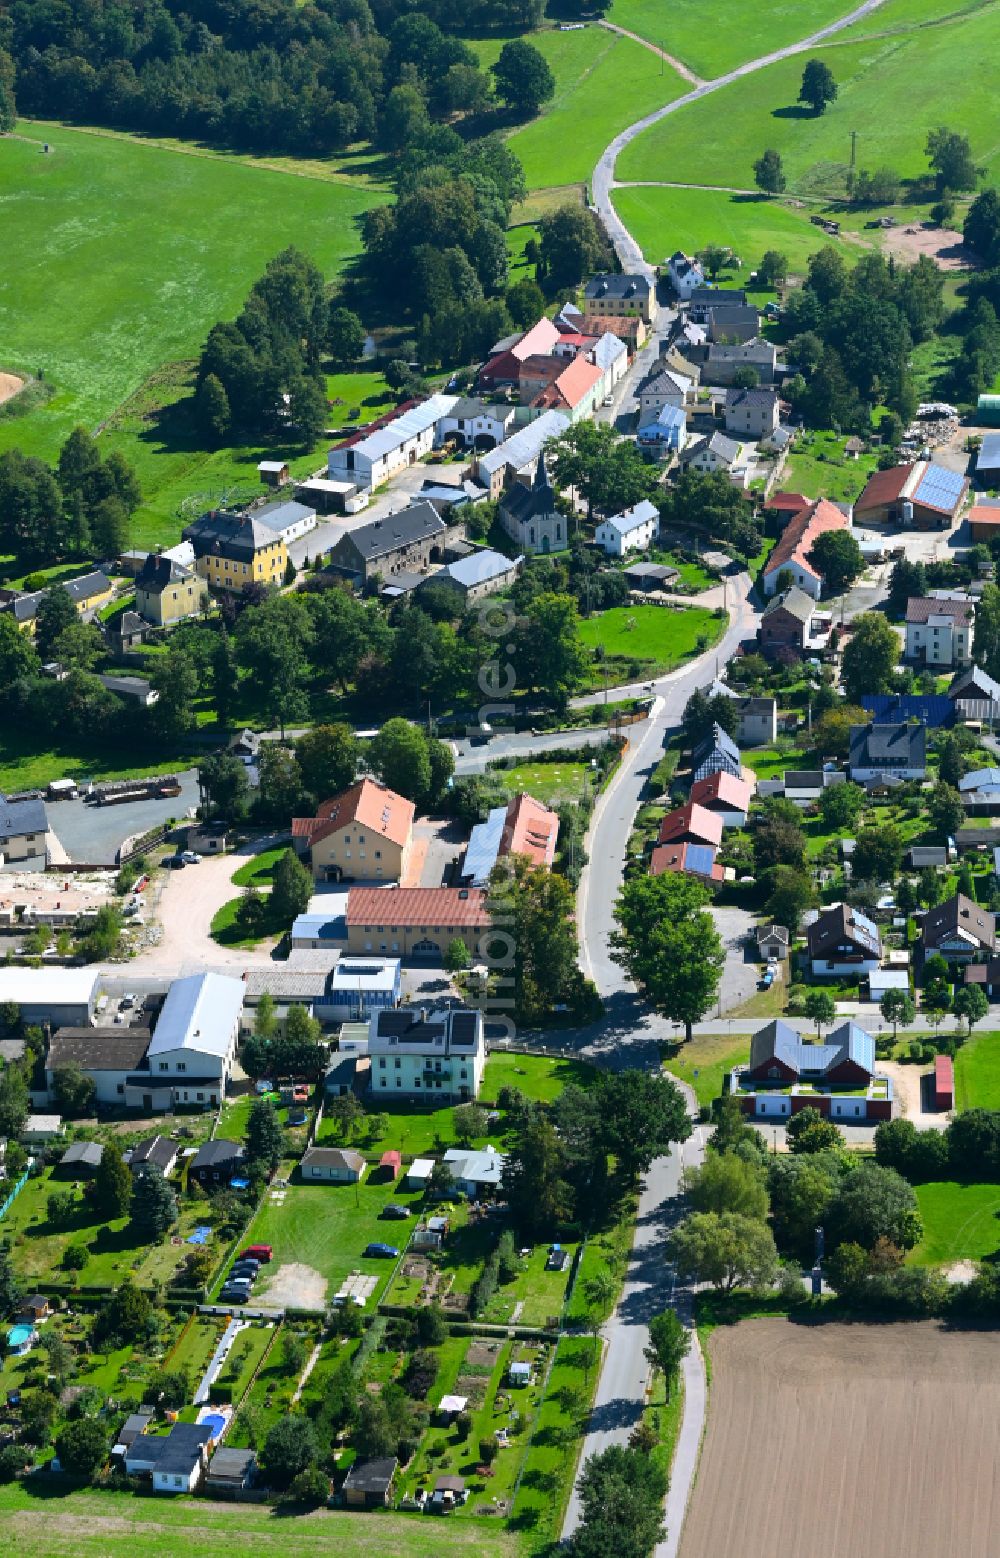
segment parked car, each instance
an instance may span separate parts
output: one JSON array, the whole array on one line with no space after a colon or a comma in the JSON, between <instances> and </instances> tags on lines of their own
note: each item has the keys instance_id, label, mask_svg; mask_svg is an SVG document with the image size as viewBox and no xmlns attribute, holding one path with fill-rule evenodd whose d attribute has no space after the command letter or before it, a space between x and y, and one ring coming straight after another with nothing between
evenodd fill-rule
<instances>
[{"instance_id":1,"label":"parked car","mask_svg":"<svg viewBox=\"0 0 1000 1558\"><path fill-rule=\"evenodd\" d=\"M402 1220L407 1219L410 1215L409 1208L399 1204L391 1203L384 1207L381 1213L381 1217L388 1220Z\"/></svg>"},{"instance_id":2,"label":"parked car","mask_svg":"<svg viewBox=\"0 0 1000 1558\"><path fill-rule=\"evenodd\" d=\"M240 1252L240 1259L249 1257L264 1263L270 1262L273 1254L272 1246L268 1244L252 1244Z\"/></svg>"},{"instance_id":3,"label":"parked car","mask_svg":"<svg viewBox=\"0 0 1000 1558\"><path fill-rule=\"evenodd\" d=\"M245 1280L252 1284L255 1281L258 1274L258 1267L237 1263L231 1269L229 1276L231 1280Z\"/></svg>"},{"instance_id":4,"label":"parked car","mask_svg":"<svg viewBox=\"0 0 1000 1558\"><path fill-rule=\"evenodd\" d=\"M169 869L183 869L186 863L180 854L165 858L164 865Z\"/></svg>"},{"instance_id":5,"label":"parked car","mask_svg":"<svg viewBox=\"0 0 1000 1558\"><path fill-rule=\"evenodd\" d=\"M395 1247L387 1243L376 1241L368 1244L364 1251L364 1256L368 1258L398 1258L400 1251Z\"/></svg>"},{"instance_id":6,"label":"parked car","mask_svg":"<svg viewBox=\"0 0 1000 1558\"><path fill-rule=\"evenodd\" d=\"M190 851L182 851L179 858L186 864L200 864L201 858L196 852Z\"/></svg>"}]
</instances>

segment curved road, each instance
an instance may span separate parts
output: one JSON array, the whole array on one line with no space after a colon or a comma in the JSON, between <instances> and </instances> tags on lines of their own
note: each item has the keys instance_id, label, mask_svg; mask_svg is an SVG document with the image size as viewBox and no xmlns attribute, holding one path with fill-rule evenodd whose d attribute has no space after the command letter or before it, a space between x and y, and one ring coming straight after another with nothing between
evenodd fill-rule
<instances>
[{"instance_id":1,"label":"curved road","mask_svg":"<svg viewBox=\"0 0 1000 1558\"><path fill-rule=\"evenodd\" d=\"M820 29L798 42L747 62L720 76L693 86L691 90L629 126L618 135L603 152L592 175L592 201L626 271L645 275L655 286L655 270L646 261L638 245L614 209L611 193L615 186L614 170L617 159L622 150L642 133L667 116L741 78L811 48L848 27L879 7L884 0L865 0L844 17Z\"/></svg>"}]
</instances>

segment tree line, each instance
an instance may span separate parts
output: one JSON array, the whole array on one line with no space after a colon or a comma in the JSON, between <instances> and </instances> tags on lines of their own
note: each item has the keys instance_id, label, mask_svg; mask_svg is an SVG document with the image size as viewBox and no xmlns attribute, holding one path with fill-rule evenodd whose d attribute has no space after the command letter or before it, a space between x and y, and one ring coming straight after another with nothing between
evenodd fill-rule
<instances>
[{"instance_id":1,"label":"tree line","mask_svg":"<svg viewBox=\"0 0 1000 1558\"><path fill-rule=\"evenodd\" d=\"M49 563L69 557L116 557L128 544L129 520L141 501L141 492L134 469L116 449L103 456L96 440L80 426L65 439L55 467L14 447L0 454L0 552L9 553L26 563Z\"/></svg>"}]
</instances>

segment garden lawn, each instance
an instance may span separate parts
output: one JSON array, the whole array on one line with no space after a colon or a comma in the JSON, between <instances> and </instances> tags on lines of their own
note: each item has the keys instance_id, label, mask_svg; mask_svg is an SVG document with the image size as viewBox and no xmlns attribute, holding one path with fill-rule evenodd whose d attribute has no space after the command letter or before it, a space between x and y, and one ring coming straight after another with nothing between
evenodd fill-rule
<instances>
[{"instance_id":1,"label":"garden lawn","mask_svg":"<svg viewBox=\"0 0 1000 1558\"><path fill-rule=\"evenodd\" d=\"M221 946L250 948L259 945L262 941L280 936L289 929L287 920L276 916L270 907L270 899L266 894L262 900L262 912L260 924L253 933L248 934L238 922L238 915L244 895L240 894L225 903L215 914L211 923L210 934Z\"/></svg>"},{"instance_id":2,"label":"garden lawn","mask_svg":"<svg viewBox=\"0 0 1000 1558\"><path fill-rule=\"evenodd\" d=\"M719 578L705 569L701 564L683 559L669 552L654 548L650 554L651 560L674 567L680 575L680 584L690 590L696 592L713 588L720 583Z\"/></svg>"},{"instance_id":3,"label":"garden lawn","mask_svg":"<svg viewBox=\"0 0 1000 1558\"><path fill-rule=\"evenodd\" d=\"M749 1039L734 1039L729 1035L701 1035L682 1045L663 1062L666 1070L688 1084L694 1089L699 1105L706 1107L722 1093L723 1079L733 1066L743 1063L749 1058Z\"/></svg>"},{"instance_id":4,"label":"garden lawn","mask_svg":"<svg viewBox=\"0 0 1000 1558\"><path fill-rule=\"evenodd\" d=\"M534 1247L529 1255L521 1261L521 1270L512 1282L499 1285L493 1298L481 1318L488 1323L514 1323L526 1326L544 1327L554 1316L557 1320L562 1315L576 1244L563 1244L567 1259L562 1271L546 1270L550 1246L544 1243Z\"/></svg>"},{"instance_id":5,"label":"garden lawn","mask_svg":"<svg viewBox=\"0 0 1000 1558\"><path fill-rule=\"evenodd\" d=\"M557 1542L577 1468L586 1408L598 1381L598 1347L593 1337L560 1338L540 1408L535 1419L514 1510L514 1523L527 1534L533 1551L548 1551L547 1542Z\"/></svg>"},{"instance_id":6,"label":"garden lawn","mask_svg":"<svg viewBox=\"0 0 1000 1558\"><path fill-rule=\"evenodd\" d=\"M4 368L35 374L41 369L56 391L48 402L22 417L0 421L0 449L16 445L50 460L77 423L95 429L166 364L193 359L215 321L235 317L253 280L283 247L295 242L332 278L359 247L357 218L381 197L367 189L262 168L238 159L196 155L133 139L20 121L19 138L0 141L0 180L6 247L20 259L0 277L0 322ZM157 503L157 489L169 487L171 501L233 478L233 461L224 451L209 458L193 447L162 447L156 429L141 415L111 441L137 463L147 502L135 521L136 536L154 535L156 516L162 522L176 513ZM260 490L249 458L242 473Z\"/></svg>"},{"instance_id":7,"label":"garden lawn","mask_svg":"<svg viewBox=\"0 0 1000 1558\"><path fill-rule=\"evenodd\" d=\"M511 1052L494 1051L487 1060L481 1094L486 1099L495 1100L500 1089L505 1086L516 1087L529 1098L542 1102L552 1102L567 1085L573 1085L588 1088L594 1084L598 1073L594 1067L585 1062L562 1058Z\"/></svg>"},{"instance_id":8,"label":"garden lawn","mask_svg":"<svg viewBox=\"0 0 1000 1558\"><path fill-rule=\"evenodd\" d=\"M512 795L526 790L543 804L551 806L562 801L578 801L586 785L592 787L593 775L588 763L556 759L549 761L518 763L515 767L495 770Z\"/></svg>"},{"instance_id":9,"label":"garden lawn","mask_svg":"<svg viewBox=\"0 0 1000 1558\"><path fill-rule=\"evenodd\" d=\"M962 1260L980 1260L994 1255L1000 1247L1000 1186L993 1184L967 1184L945 1181L915 1186L919 1212L924 1227L923 1238L908 1258L914 1264L949 1264Z\"/></svg>"},{"instance_id":10,"label":"garden lawn","mask_svg":"<svg viewBox=\"0 0 1000 1558\"><path fill-rule=\"evenodd\" d=\"M196 1389L226 1328L226 1320L222 1317L194 1315L166 1360L165 1367L186 1373L189 1379L192 1395Z\"/></svg>"},{"instance_id":11,"label":"garden lawn","mask_svg":"<svg viewBox=\"0 0 1000 1558\"><path fill-rule=\"evenodd\" d=\"M581 620L579 626L580 639L588 650L604 649L604 664L610 675L621 670L631 677L635 667L635 676L662 674L715 642L724 630L726 619L703 607L674 608L648 605L611 608ZM595 661L591 667L589 685L603 686L602 663Z\"/></svg>"},{"instance_id":12,"label":"garden lawn","mask_svg":"<svg viewBox=\"0 0 1000 1558\"><path fill-rule=\"evenodd\" d=\"M1000 1032L978 1032L959 1049L955 1058L956 1108L961 1111L973 1108L1000 1109Z\"/></svg>"},{"instance_id":13,"label":"garden lawn","mask_svg":"<svg viewBox=\"0 0 1000 1558\"><path fill-rule=\"evenodd\" d=\"M386 1242L402 1249L413 1223L401 1224L380 1220L381 1210L396 1195L392 1183L372 1184L367 1179L358 1186L329 1184L305 1185L292 1182L284 1192L268 1191L264 1204L240 1241L240 1248L257 1242L273 1245L273 1260L261 1271L254 1297L264 1300L282 1265L301 1264L320 1274L326 1280L328 1300L353 1270L379 1278L369 1309L378 1301L395 1265L393 1259L363 1259L362 1252L369 1242ZM412 1205L418 1197L400 1198Z\"/></svg>"},{"instance_id":14,"label":"garden lawn","mask_svg":"<svg viewBox=\"0 0 1000 1558\"><path fill-rule=\"evenodd\" d=\"M809 212L754 195L734 194L719 190L655 187L619 187L614 190L613 204L650 263L659 265L675 246L692 253L713 242L730 246L749 268L757 265L767 249L776 249L786 255L792 272L804 274L810 254L833 241L809 222ZM752 170L742 165L742 159L720 183L753 188ZM628 176L669 180L678 164L662 158L655 172L650 165L643 174L630 172ZM742 273L725 272L722 283L740 285ZM619 177L626 177L622 170L627 151L618 162ZM678 120L691 110L680 110ZM859 251L856 247L850 251L856 257Z\"/></svg>"},{"instance_id":15,"label":"garden lawn","mask_svg":"<svg viewBox=\"0 0 1000 1558\"><path fill-rule=\"evenodd\" d=\"M365 424L382 415L397 403L397 398L389 388L381 371L356 371L327 375L327 397L331 404L330 416L331 426L348 427Z\"/></svg>"},{"instance_id":16,"label":"garden lawn","mask_svg":"<svg viewBox=\"0 0 1000 1558\"><path fill-rule=\"evenodd\" d=\"M54 731L49 732L50 748L39 750L39 735L9 728L7 720L0 732L0 791L8 792L46 787L50 781L71 775L79 782L86 778L96 781L114 778L129 778L166 773L192 767L204 758L204 747L192 750L182 747L167 748L154 763L129 764L125 750L106 749L101 752Z\"/></svg>"},{"instance_id":17,"label":"garden lawn","mask_svg":"<svg viewBox=\"0 0 1000 1558\"><path fill-rule=\"evenodd\" d=\"M859 134L859 162L870 169L888 165L909 179L926 173L925 143L927 132L945 119L949 128L969 134L976 162L983 164L987 183L994 179L1000 148L994 129L992 74L987 65L1000 48L1000 13L991 6L937 28L929 38L918 32L860 42L827 44L815 52L828 63L839 85L838 97L819 118L797 101L804 59L797 55L740 79L658 123L628 146L619 160L616 176L623 180L664 178L664 169L684 169L684 180L701 184L753 187L753 162L767 146L781 153L790 194L828 197L844 190L853 130Z\"/></svg>"},{"instance_id":18,"label":"garden lawn","mask_svg":"<svg viewBox=\"0 0 1000 1558\"><path fill-rule=\"evenodd\" d=\"M833 501L855 502L877 462L874 454L860 456L857 460L847 458L844 454L844 437L828 432L806 433L800 435L791 452L782 481L783 487L810 497L827 497Z\"/></svg>"},{"instance_id":19,"label":"garden lawn","mask_svg":"<svg viewBox=\"0 0 1000 1558\"><path fill-rule=\"evenodd\" d=\"M651 41L676 57L704 79L714 78L743 62L796 41L843 15L848 8L841 0L812 0L807 9L795 0L766 0L757 6L750 0L737 0L727 6L724 14L709 15L697 0L673 0L668 8L659 0L614 0L607 20ZM923 0L923 4L934 4L937 0Z\"/></svg>"},{"instance_id":20,"label":"garden lawn","mask_svg":"<svg viewBox=\"0 0 1000 1558\"><path fill-rule=\"evenodd\" d=\"M256 1370L275 1335L274 1325L254 1323L240 1332L232 1347L216 1383L226 1388L229 1393L226 1399L235 1404L240 1402Z\"/></svg>"},{"instance_id":21,"label":"garden lawn","mask_svg":"<svg viewBox=\"0 0 1000 1558\"><path fill-rule=\"evenodd\" d=\"M788 769L795 771L806 767L805 760L810 753L798 749L782 752L772 748L747 749L744 755L744 763L751 768L759 781L779 777Z\"/></svg>"},{"instance_id":22,"label":"garden lawn","mask_svg":"<svg viewBox=\"0 0 1000 1558\"><path fill-rule=\"evenodd\" d=\"M370 1558L374 1547L397 1558L450 1558L456 1554L477 1558L488 1549L491 1558L514 1558L522 1550L518 1538L496 1523L453 1522L386 1513L377 1516L377 1539L370 1519L353 1511L324 1510L292 1515L284 1508L280 1515L268 1506L225 1502L156 1499L93 1491L63 1492L59 1489L18 1483L0 1487L0 1532L21 1558L136 1558L173 1558L180 1551L188 1558L217 1558L224 1552L246 1555L281 1553L282 1558Z\"/></svg>"},{"instance_id":23,"label":"garden lawn","mask_svg":"<svg viewBox=\"0 0 1000 1558\"><path fill-rule=\"evenodd\" d=\"M232 881L235 886L243 887L249 885L260 887L272 884L274 868L287 852L288 846L275 847L255 854L233 872Z\"/></svg>"},{"instance_id":24,"label":"garden lawn","mask_svg":"<svg viewBox=\"0 0 1000 1558\"><path fill-rule=\"evenodd\" d=\"M523 163L529 189L545 189L587 182L602 151L618 132L636 119L682 94L686 85L673 70L642 45L598 27L588 27L581 31L565 32L547 28L532 35L529 41L546 57L556 79L555 96L538 118L511 133L510 144ZM494 63L506 39L471 40L484 66Z\"/></svg>"}]
</instances>

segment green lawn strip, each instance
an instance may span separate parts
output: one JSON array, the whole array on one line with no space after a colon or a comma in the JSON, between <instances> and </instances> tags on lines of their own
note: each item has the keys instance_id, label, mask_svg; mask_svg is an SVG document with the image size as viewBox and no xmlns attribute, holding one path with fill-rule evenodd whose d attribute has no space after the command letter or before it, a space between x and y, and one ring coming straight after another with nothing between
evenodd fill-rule
<instances>
[{"instance_id":1,"label":"green lawn strip","mask_svg":"<svg viewBox=\"0 0 1000 1558\"><path fill-rule=\"evenodd\" d=\"M766 146L776 148L782 158L790 195L842 192L850 156L852 130L859 133L862 164L870 169L889 165L908 178L926 174L926 133L940 122L942 102L949 105L948 127L969 134L975 161L984 165L987 182L991 181L1000 148L990 127L992 89L986 74L969 71L969 61L995 57L1000 39L1000 14L991 6L933 31L929 38L920 32L846 43L830 42L815 51L832 69L839 88L838 97L819 118L797 104L804 58L795 55L727 86L658 123L625 148L616 173L623 180L663 177L663 168L683 168L685 182L753 187L753 161Z\"/></svg>"},{"instance_id":2,"label":"green lawn strip","mask_svg":"<svg viewBox=\"0 0 1000 1558\"><path fill-rule=\"evenodd\" d=\"M287 851L287 845L258 852L234 871L232 877L234 885L242 887L249 885L260 886L269 885L273 880L274 868Z\"/></svg>"},{"instance_id":3,"label":"green lawn strip","mask_svg":"<svg viewBox=\"0 0 1000 1558\"><path fill-rule=\"evenodd\" d=\"M370 422L394 407L398 398L389 388L381 371L335 372L327 376L327 397L331 404L330 415L331 425L349 427Z\"/></svg>"},{"instance_id":4,"label":"green lawn strip","mask_svg":"<svg viewBox=\"0 0 1000 1558\"><path fill-rule=\"evenodd\" d=\"M265 1506L184 1498L170 1500L92 1491L67 1492L30 1483L0 1486L0 1529L21 1558L136 1558L173 1558L180 1551L188 1558L218 1558L221 1551L243 1554L281 1554L283 1558L370 1558L374 1550L396 1558L449 1558L453 1553L478 1558L488 1549L491 1558L516 1558L521 1549L517 1537L491 1523L487 1539L481 1524L386 1513L367 1517L354 1511L325 1510L294 1515Z\"/></svg>"},{"instance_id":5,"label":"green lawn strip","mask_svg":"<svg viewBox=\"0 0 1000 1558\"><path fill-rule=\"evenodd\" d=\"M580 640L589 651L603 651L603 660L593 662L585 685L595 688L605 685L605 672L611 685L622 675L628 680L664 673L708 647L720 637L726 626L726 619L703 607L672 608L648 605L612 608L580 621Z\"/></svg>"},{"instance_id":6,"label":"green lawn strip","mask_svg":"<svg viewBox=\"0 0 1000 1558\"><path fill-rule=\"evenodd\" d=\"M0 283L0 317L5 367L36 373L42 368L58 393L36 412L0 423L0 447L16 446L50 459L75 424L96 426L165 362L193 357L214 321L235 317L252 282L281 248L295 242L332 277L360 245L355 219L380 198L367 190L269 171L228 158L185 155L138 140L96 135L53 124L20 121L18 131L29 139L4 141L0 163L6 242L23 259ZM228 236L238 229L242 237L235 248Z\"/></svg>"},{"instance_id":7,"label":"green lawn strip","mask_svg":"<svg viewBox=\"0 0 1000 1558\"><path fill-rule=\"evenodd\" d=\"M568 1328L584 1326L592 1320L594 1312L589 1293L589 1282L595 1277L609 1273L619 1290L627 1268L633 1241L637 1203L634 1195L628 1195L621 1202L607 1226L589 1235L582 1250L563 1319L564 1326Z\"/></svg>"},{"instance_id":8,"label":"green lawn strip","mask_svg":"<svg viewBox=\"0 0 1000 1558\"><path fill-rule=\"evenodd\" d=\"M196 1388L226 1328L226 1319L221 1316L194 1314L165 1361L165 1367L185 1373L188 1377L192 1393Z\"/></svg>"},{"instance_id":9,"label":"green lawn strip","mask_svg":"<svg viewBox=\"0 0 1000 1558\"><path fill-rule=\"evenodd\" d=\"M359 1186L330 1184L306 1185L291 1182L280 1201L271 1189L241 1243L266 1243L273 1246L273 1259L262 1271L255 1297L266 1299L268 1286L284 1263L307 1265L327 1280L327 1300L333 1296L344 1279L355 1270L379 1279L368 1308L377 1303L394 1268L392 1260L364 1258L362 1252L369 1242L386 1242L402 1248L406 1233L395 1237L393 1224L380 1220L381 1210L397 1194L392 1184L363 1181Z\"/></svg>"},{"instance_id":10,"label":"green lawn strip","mask_svg":"<svg viewBox=\"0 0 1000 1558\"><path fill-rule=\"evenodd\" d=\"M756 748L746 750L743 755L745 765L751 768L759 781L782 776L786 770L798 771L804 768L811 755L809 751L797 748L786 751L782 751L775 748Z\"/></svg>"},{"instance_id":11,"label":"green lawn strip","mask_svg":"<svg viewBox=\"0 0 1000 1558\"><path fill-rule=\"evenodd\" d=\"M0 731L0 789L6 792L44 787L54 779L73 776L77 781L140 777L173 772L195 766L204 756L204 748L168 747L157 760L137 764L129 761L127 749L116 750L108 748L98 751L86 743L53 731L49 735L50 747L39 751L39 737L31 732L11 729L5 721L6 728Z\"/></svg>"},{"instance_id":12,"label":"green lawn strip","mask_svg":"<svg viewBox=\"0 0 1000 1558\"><path fill-rule=\"evenodd\" d=\"M530 35L530 42L544 54L555 76L556 94L539 117L511 134L509 143L523 163L529 189L546 189L588 181L602 150L627 124L682 94L686 85L674 71L641 45L597 27L588 27L580 31L564 32L549 28ZM485 66L494 62L506 39L471 40ZM628 81L628 92L622 92L622 82Z\"/></svg>"},{"instance_id":13,"label":"green lawn strip","mask_svg":"<svg viewBox=\"0 0 1000 1558\"><path fill-rule=\"evenodd\" d=\"M782 486L810 497L827 497L834 501L854 502L876 465L875 454L861 456L855 460L844 455L845 437L824 431L802 433L793 448L782 479Z\"/></svg>"},{"instance_id":14,"label":"green lawn strip","mask_svg":"<svg viewBox=\"0 0 1000 1558\"><path fill-rule=\"evenodd\" d=\"M275 1335L275 1326L258 1322L250 1325L239 1333L227 1357L216 1383L224 1388L230 1401L235 1404L240 1402L250 1383L256 1370Z\"/></svg>"},{"instance_id":15,"label":"green lawn strip","mask_svg":"<svg viewBox=\"0 0 1000 1558\"><path fill-rule=\"evenodd\" d=\"M749 1055L749 1039L734 1038L729 1034L701 1035L682 1045L663 1062L666 1070L688 1084L694 1089L699 1105L706 1106L722 1093L723 1079L735 1065L746 1062Z\"/></svg>"},{"instance_id":16,"label":"green lawn strip","mask_svg":"<svg viewBox=\"0 0 1000 1558\"><path fill-rule=\"evenodd\" d=\"M545 805L549 805L563 801L578 800L586 785L591 784L592 772L588 763L559 760L519 763L515 767L496 770L511 795L525 790Z\"/></svg>"},{"instance_id":17,"label":"green lawn strip","mask_svg":"<svg viewBox=\"0 0 1000 1558\"><path fill-rule=\"evenodd\" d=\"M560 1338L526 1454L511 1524L523 1534L529 1552L549 1551L548 1544L558 1540L576 1472L587 1405L592 1398L599 1374L597 1341L591 1337L572 1336Z\"/></svg>"},{"instance_id":18,"label":"green lawn strip","mask_svg":"<svg viewBox=\"0 0 1000 1558\"><path fill-rule=\"evenodd\" d=\"M28 1182L2 1221L4 1237L11 1240L18 1273L23 1280L43 1284L46 1277L65 1277L61 1260L70 1244L83 1246L88 1252L87 1266L79 1273L82 1284L117 1286L129 1275L142 1286L169 1280L191 1249L183 1241L200 1219L196 1207L181 1203L179 1221L172 1236L152 1246L135 1237L126 1218L101 1220L80 1193L66 1225L57 1228L49 1223L46 1206L50 1194L72 1190L73 1182L57 1177L48 1169Z\"/></svg>"},{"instance_id":19,"label":"green lawn strip","mask_svg":"<svg viewBox=\"0 0 1000 1558\"><path fill-rule=\"evenodd\" d=\"M701 564L684 559L670 552L653 547L649 555L653 561L676 568L680 575L680 584L689 590L697 592L713 588L719 584L719 578L706 570Z\"/></svg>"},{"instance_id":20,"label":"green lawn strip","mask_svg":"<svg viewBox=\"0 0 1000 1558\"><path fill-rule=\"evenodd\" d=\"M916 1186L918 1208L924 1231L920 1242L907 1258L911 1263L924 1265L949 1264L962 1260L978 1260L993 1256L1000 1247L1000 1186L993 1184L966 1184L943 1180Z\"/></svg>"},{"instance_id":21,"label":"green lawn strip","mask_svg":"<svg viewBox=\"0 0 1000 1558\"><path fill-rule=\"evenodd\" d=\"M959 1111L974 1108L1000 1109L1000 1033L987 1031L978 1032L958 1050L955 1060L956 1107Z\"/></svg>"},{"instance_id":22,"label":"green lawn strip","mask_svg":"<svg viewBox=\"0 0 1000 1558\"><path fill-rule=\"evenodd\" d=\"M706 25L706 13L696 0L676 0L667 10L655 0L614 0L607 20L643 37L677 58L706 80L715 77L760 54L799 40L805 32L815 31L844 13L840 0L814 0L806 15L795 0L765 0L764 5L754 6L750 0L737 0L725 10L724 25ZM933 5L936 0L922 0Z\"/></svg>"},{"instance_id":23,"label":"green lawn strip","mask_svg":"<svg viewBox=\"0 0 1000 1558\"><path fill-rule=\"evenodd\" d=\"M226 1100L220 1114L217 1136L221 1138L242 1141L245 1133L250 1111L255 1094L250 1093Z\"/></svg>"},{"instance_id":24,"label":"green lawn strip","mask_svg":"<svg viewBox=\"0 0 1000 1558\"><path fill-rule=\"evenodd\" d=\"M663 1375L657 1370L653 1378L652 1386L643 1415L644 1420L650 1423L658 1435L658 1443L653 1452L653 1458L661 1467L665 1474L669 1477L683 1413L683 1376L679 1373L668 1401Z\"/></svg>"},{"instance_id":25,"label":"green lawn strip","mask_svg":"<svg viewBox=\"0 0 1000 1558\"><path fill-rule=\"evenodd\" d=\"M226 1439L227 1443L240 1449L262 1444L272 1426L290 1411L297 1380L292 1377L283 1360L281 1339L279 1338L257 1376L236 1417Z\"/></svg>"},{"instance_id":26,"label":"green lawn strip","mask_svg":"<svg viewBox=\"0 0 1000 1558\"><path fill-rule=\"evenodd\" d=\"M280 936L289 929L288 921L274 913L270 907L269 898L265 895L263 899L261 921L257 932L248 936L237 919L243 895L239 894L222 905L213 917L210 929L211 937L224 947L248 948L255 947L263 941Z\"/></svg>"}]
</instances>

